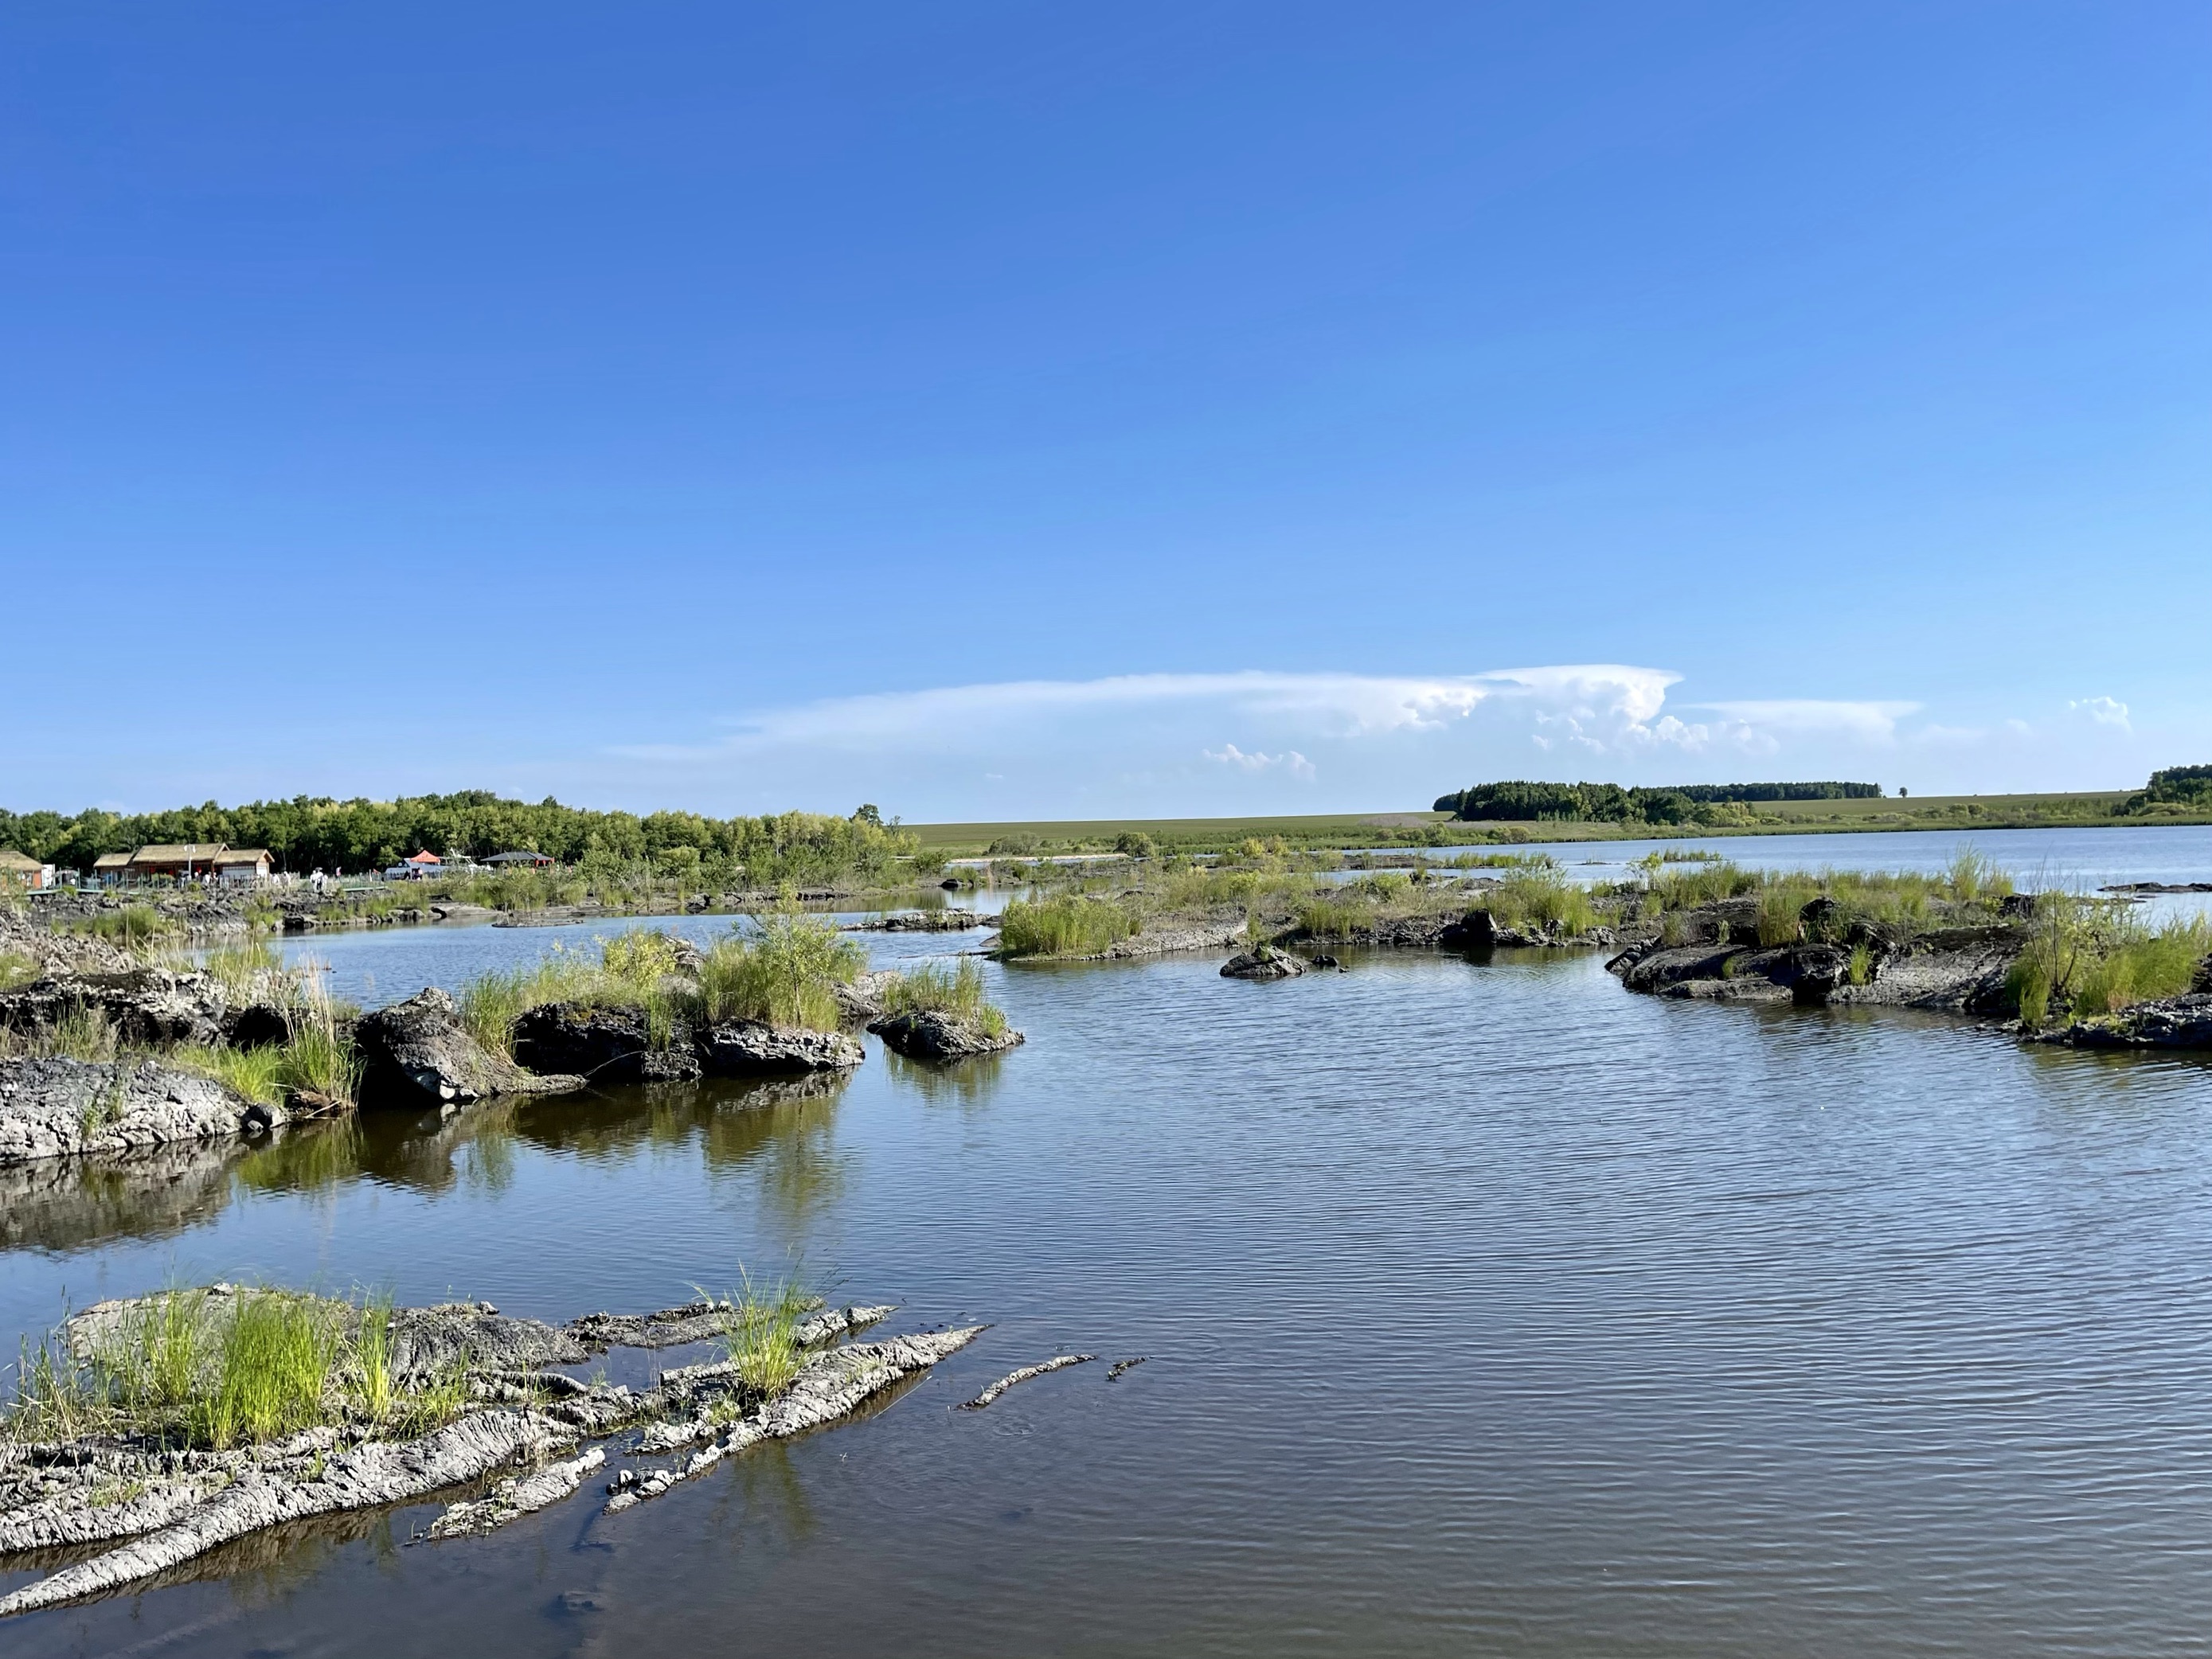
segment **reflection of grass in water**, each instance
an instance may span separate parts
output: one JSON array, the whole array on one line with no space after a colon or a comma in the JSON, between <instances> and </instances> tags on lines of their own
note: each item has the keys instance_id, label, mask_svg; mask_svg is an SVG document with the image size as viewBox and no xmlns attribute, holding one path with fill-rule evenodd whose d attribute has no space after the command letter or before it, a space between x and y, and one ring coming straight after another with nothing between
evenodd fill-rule
<instances>
[{"instance_id":1,"label":"reflection of grass in water","mask_svg":"<svg viewBox=\"0 0 2212 1659\"><path fill-rule=\"evenodd\" d=\"M236 1174L240 1183L253 1191L272 1192L319 1188L331 1186L359 1172L362 1137L357 1125L349 1118L323 1123L295 1126L242 1159Z\"/></svg>"},{"instance_id":2,"label":"reflection of grass in water","mask_svg":"<svg viewBox=\"0 0 2212 1659\"><path fill-rule=\"evenodd\" d=\"M720 1176L749 1170L757 1178L761 1200L788 1226L808 1221L844 1194L846 1159L835 1147L834 1127L842 1085L818 1094L793 1095L774 1085L719 1101L704 1122L702 1154L710 1173Z\"/></svg>"},{"instance_id":3,"label":"reflection of grass in water","mask_svg":"<svg viewBox=\"0 0 2212 1659\"><path fill-rule=\"evenodd\" d=\"M997 1054L974 1057L950 1066L939 1066L909 1060L887 1049L884 1056L889 1075L898 1084L913 1088L933 1105L979 1106L986 1103L996 1090L1002 1077L1002 1058Z\"/></svg>"}]
</instances>

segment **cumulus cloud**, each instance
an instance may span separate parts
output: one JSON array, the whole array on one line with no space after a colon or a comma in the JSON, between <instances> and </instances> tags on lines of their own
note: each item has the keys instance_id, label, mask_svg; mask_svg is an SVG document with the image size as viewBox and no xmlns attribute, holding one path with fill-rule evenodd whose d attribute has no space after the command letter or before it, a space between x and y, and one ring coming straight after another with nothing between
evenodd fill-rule
<instances>
[{"instance_id":1,"label":"cumulus cloud","mask_svg":"<svg viewBox=\"0 0 2212 1659\"><path fill-rule=\"evenodd\" d=\"M1279 767L1286 768L1291 775L1310 780L1316 776L1316 769L1308 758L1294 749L1273 757L1261 752L1244 753L1233 744L1225 744L1220 750L1205 750L1201 751L1202 758L1249 772L1259 772Z\"/></svg>"},{"instance_id":2,"label":"cumulus cloud","mask_svg":"<svg viewBox=\"0 0 2212 1659\"><path fill-rule=\"evenodd\" d=\"M2067 705L2069 711L2086 717L2095 724L2114 727L2124 731L2131 731L2129 707L2124 703L2106 695L2081 700L2071 701Z\"/></svg>"}]
</instances>

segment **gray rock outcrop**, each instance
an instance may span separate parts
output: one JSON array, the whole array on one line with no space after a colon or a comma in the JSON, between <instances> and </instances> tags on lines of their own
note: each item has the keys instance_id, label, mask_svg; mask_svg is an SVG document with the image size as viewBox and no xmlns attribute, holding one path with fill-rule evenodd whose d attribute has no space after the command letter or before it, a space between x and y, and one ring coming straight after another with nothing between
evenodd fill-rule
<instances>
[{"instance_id":1,"label":"gray rock outcrop","mask_svg":"<svg viewBox=\"0 0 2212 1659\"><path fill-rule=\"evenodd\" d=\"M700 1040L699 1058L708 1073L729 1078L848 1069L861 1065L866 1054L859 1042L843 1033L773 1026L757 1021L728 1021L709 1027Z\"/></svg>"},{"instance_id":2,"label":"gray rock outcrop","mask_svg":"<svg viewBox=\"0 0 2212 1659\"><path fill-rule=\"evenodd\" d=\"M53 1029L75 1014L91 1012L104 1018L122 1042L145 1047L222 1041L226 1007L222 988L207 974L139 968L119 972L51 975L0 994L0 1027L22 1034Z\"/></svg>"},{"instance_id":3,"label":"gray rock outcrop","mask_svg":"<svg viewBox=\"0 0 2212 1659\"><path fill-rule=\"evenodd\" d=\"M848 925L847 931L930 932L964 931L994 925L994 921L963 908L951 908L900 912Z\"/></svg>"},{"instance_id":4,"label":"gray rock outcrop","mask_svg":"<svg viewBox=\"0 0 2212 1659\"><path fill-rule=\"evenodd\" d=\"M149 1060L88 1061L63 1058L0 1060L0 1165L90 1153L125 1153L174 1143L210 1140L264 1132L288 1120L284 1108L250 1103L213 1078Z\"/></svg>"},{"instance_id":5,"label":"gray rock outcrop","mask_svg":"<svg viewBox=\"0 0 2212 1659\"><path fill-rule=\"evenodd\" d=\"M1944 1012L1987 1014L2008 1011L2008 975L2029 940L2026 927L2002 925L1941 929L1906 937L1855 923L1836 943L1808 939L1771 946L1735 941L1736 926L1705 911L1669 921L1685 943L1668 945L1651 940L1629 947L1607 964L1632 991L1676 998L1739 1001L1792 1001L1806 1006L1853 1004L1901 1006ZM1837 933L1832 916L1807 917L1801 931Z\"/></svg>"},{"instance_id":6,"label":"gray rock outcrop","mask_svg":"<svg viewBox=\"0 0 2212 1659\"><path fill-rule=\"evenodd\" d=\"M1024 1034L1007 1027L994 1036L975 1024L936 1010L904 1012L871 1022L866 1030L881 1038L890 1049L906 1058L939 1063L1001 1052L1024 1042Z\"/></svg>"},{"instance_id":7,"label":"gray rock outcrop","mask_svg":"<svg viewBox=\"0 0 2212 1659\"><path fill-rule=\"evenodd\" d=\"M1259 981L1271 981L1298 976L1306 972L1306 964L1299 957L1263 942L1232 957L1219 969L1220 976Z\"/></svg>"},{"instance_id":8,"label":"gray rock outcrop","mask_svg":"<svg viewBox=\"0 0 2212 1659\"><path fill-rule=\"evenodd\" d=\"M421 1101L442 1107L465 1104L500 1094L562 1092L584 1086L581 1077L528 1071L483 1045L462 1023L453 998L442 989L429 987L412 998L363 1016L355 1028L355 1042L364 1068L363 1091L370 1095Z\"/></svg>"}]
</instances>

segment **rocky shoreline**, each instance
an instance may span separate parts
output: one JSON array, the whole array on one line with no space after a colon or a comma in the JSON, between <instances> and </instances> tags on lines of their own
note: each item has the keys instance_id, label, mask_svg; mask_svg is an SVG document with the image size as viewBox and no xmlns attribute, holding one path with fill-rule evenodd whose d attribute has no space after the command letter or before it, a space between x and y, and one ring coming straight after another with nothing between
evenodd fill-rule
<instances>
[{"instance_id":1,"label":"rocky shoreline","mask_svg":"<svg viewBox=\"0 0 2212 1659\"><path fill-rule=\"evenodd\" d=\"M817 1310L792 1331L798 1364L787 1383L763 1391L744 1382L743 1364L730 1359L665 1370L647 1389L578 1378L565 1371L617 1346L654 1348L710 1340L729 1328L730 1305L701 1303L641 1316L591 1315L561 1327L507 1316L482 1303L392 1310L388 1333L396 1386L459 1376L467 1398L450 1419L429 1432L395 1440L372 1423L343 1421L270 1442L225 1449L179 1445L155 1434L121 1432L56 1443L0 1442L0 1554L114 1545L0 1595L0 1618L65 1604L142 1583L238 1538L313 1516L415 1503L512 1470L481 1496L456 1498L421 1537L431 1540L483 1534L570 1496L611 1457L626 1461L602 1512L616 1516L753 1444L831 1424L971 1342L985 1327L938 1329L874 1341L844 1341L896 1310L887 1306ZM64 1340L78 1362L94 1361L154 1299L98 1304L68 1322ZM195 1310L242 1304L242 1294L222 1285L198 1293ZM670 1463L637 1463L704 1442L705 1448Z\"/></svg>"}]
</instances>

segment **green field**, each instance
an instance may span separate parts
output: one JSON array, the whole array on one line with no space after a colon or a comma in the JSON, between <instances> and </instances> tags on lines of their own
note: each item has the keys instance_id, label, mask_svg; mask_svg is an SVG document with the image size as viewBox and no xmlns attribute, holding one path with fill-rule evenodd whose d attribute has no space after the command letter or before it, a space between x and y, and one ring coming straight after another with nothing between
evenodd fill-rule
<instances>
[{"instance_id":1,"label":"green field","mask_svg":"<svg viewBox=\"0 0 2212 1659\"><path fill-rule=\"evenodd\" d=\"M1477 844L1503 841L1570 841L1759 834L2100 825L2118 828L2148 823L2206 822L2205 815L2113 817L2131 791L1944 796L1759 803L1748 822L1719 826L1685 826L1672 830L1582 822L1457 823L1436 811L1413 811L1353 814L1206 818L1041 821L908 825L927 848L955 856L980 854L996 842L1029 843L1019 850L1043 854L1109 850L1121 834L1144 833L1164 852L1224 851L1248 839L1279 839L1298 848L1340 848L1430 843Z\"/></svg>"}]
</instances>

